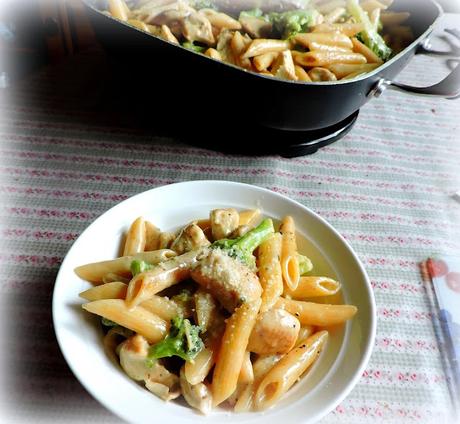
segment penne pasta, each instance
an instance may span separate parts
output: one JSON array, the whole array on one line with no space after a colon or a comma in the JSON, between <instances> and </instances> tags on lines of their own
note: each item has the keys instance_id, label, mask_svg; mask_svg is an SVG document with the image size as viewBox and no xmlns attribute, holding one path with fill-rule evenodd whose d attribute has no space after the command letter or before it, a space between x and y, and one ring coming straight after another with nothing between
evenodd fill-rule
<instances>
[{"instance_id":1,"label":"penne pasta","mask_svg":"<svg viewBox=\"0 0 460 424\"><path fill-rule=\"evenodd\" d=\"M360 32L364 30L364 25L361 23L338 23L334 24L328 23L322 23L314 27L313 32L315 33L320 32L318 33L338 32L350 37L354 36Z\"/></svg>"},{"instance_id":2,"label":"penne pasta","mask_svg":"<svg viewBox=\"0 0 460 424\"><path fill-rule=\"evenodd\" d=\"M239 212L239 226L246 225L250 226L251 227L255 225L260 218L261 217L261 213L260 209L250 209L252 210L247 210ZM271 54L274 55L273 61L276 57L277 53L273 53ZM269 67L270 65L266 66ZM254 60L256 59L255 57Z\"/></svg>"},{"instance_id":3,"label":"penne pasta","mask_svg":"<svg viewBox=\"0 0 460 424\"><path fill-rule=\"evenodd\" d=\"M125 0L109 0L108 3L108 9L111 15L116 18L122 21L127 21L128 19L128 15L129 9L124 1Z\"/></svg>"},{"instance_id":4,"label":"penne pasta","mask_svg":"<svg viewBox=\"0 0 460 424\"><path fill-rule=\"evenodd\" d=\"M84 299L90 301L100 300L105 299L125 299L128 285L122 282L112 282L108 283L94 287L80 293L79 296Z\"/></svg>"},{"instance_id":5,"label":"penne pasta","mask_svg":"<svg viewBox=\"0 0 460 424\"><path fill-rule=\"evenodd\" d=\"M87 264L75 268L75 273L81 278L96 284L102 283L104 276L111 273L123 276L131 276L131 272L130 268L133 260L137 260L144 261L150 264L158 264L177 255L174 251L167 249L163 249L150 252L144 252L131 256L126 256L111 260Z\"/></svg>"},{"instance_id":6,"label":"penne pasta","mask_svg":"<svg viewBox=\"0 0 460 424\"><path fill-rule=\"evenodd\" d=\"M346 8L344 7L337 7L328 13L324 16L324 22L328 24L332 24L336 22L343 16L346 14Z\"/></svg>"},{"instance_id":7,"label":"penne pasta","mask_svg":"<svg viewBox=\"0 0 460 424\"><path fill-rule=\"evenodd\" d=\"M244 359L241 368L240 373L238 379L238 384L248 384L253 382L254 378L253 368L252 365L251 361L250 352L247 351L244 355Z\"/></svg>"},{"instance_id":8,"label":"penne pasta","mask_svg":"<svg viewBox=\"0 0 460 424\"><path fill-rule=\"evenodd\" d=\"M143 218L139 216L132 224L128 232L123 252L123 256L132 256L136 254L144 251L146 242L146 235L145 222Z\"/></svg>"},{"instance_id":9,"label":"penne pasta","mask_svg":"<svg viewBox=\"0 0 460 424\"><path fill-rule=\"evenodd\" d=\"M299 331L298 337L295 344L296 347L300 344L302 343L315 332L315 327L310 325L305 325L307 326L302 326Z\"/></svg>"},{"instance_id":10,"label":"penne pasta","mask_svg":"<svg viewBox=\"0 0 460 424\"><path fill-rule=\"evenodd\" d=\"M354 37L352 38L353 48L354 52L362 54L367 60L368 63L374 63L381 64L384 62L375 53L364 44L356 38Z\"/></svg>"},{"instance_id":11,"label":"penne pasta","mask_svg":"<svg viewBox=\"0 0 460 424\"><path fill-rule=\"evenodd\" d=\"M124 300L118 299L105 299L91 302L82 305L83 309L94 314L101 316L135 332L145 337L151 343L156 343L164 338L170 325L157 316L149 312L143 308L128 309Z\"/></svg>"},{"instance_id":12,"label":"penne pasta","mask_svg":"<svg viewBox=\"0 0 460 424\"><path fill-rule=\"evenodd\" d=\"M220 53L220 52L213 48L209 48L205 51L205 55L216 60L222 61L222 57Z\"/></svg>"},{"instance_id":13,"label":"penne pasta","mask_svg":"<svg viewBox=\"0 0 460 424\"><path fill-rule=\"evenodd\" d=\"M145 220L145 238L146 238L144 251L153 251L158 249L159 247L159 237L161 232L154 224L149 221Z\"/></svg>"},{"instance_id":14,"label":"penne pasta","mask_svg":"<svg viewBox=\"0 0 460 424\"><path fill-rule=\"evenodd\" d=\"M105 275L104 275L101 282L105 284L113 282L118 282L129 283L129 278L125 277L115 273L109 273Z\"/></svg>"},{"instance_id":15,"label":"penne pasta","mask_svg":"<svg viewBox=\"0 0 460 424\"><path fill-rule=\"evenodd\" d=\"M284 40L270 39L257 39L252 41L242 58L250 58L261 55L266 53L275 52L279 52L284 51L289 49L289 42Z\"/></svg>"},{"instance_id":16,"label":"penne pasta","mask_svg":"<svg viewBox=\"0 0 460 424\"><path fill-rule=\"evenodd\" d=\"M243 37L240 32L236 31L232 39L231 44L231 48L239 66L248 69L252 69L252 64L250 58L243 58L242 56L248 47L252 39Z\"/></svg>"},{"instance_id":17,"label":"penne pasta","mask_svg":"<svg viewBox=\"0 0 460 424\"><path fill-rule=\"evenodd\" d=\"M127 23L135 27L136 28L146 32L150 32L149 28L148 28L147 24L139 20L133 19L129 19L128 18Z\"/></svg>"},{"instance_id":18,"label":"penne pasta","mask_svg":"<svg viewBox=\"0 0 460 424\"><path fill-rule=\"evenodd\" d=\"M185 317L189 316L186 309L182 307L172 300L162 296L153 295L151 298L141 303L139 306L143 308L153 314L157 315L162 319L168 322L175 317L179 315Z\"/></svg>"},{"instance_id":19,"label":"penne pasta","mask_svg":"<svg viewBox=\"0 0 460 424\"><path fill-rule=\"evenodd\" d=\"M350 305L320 304L316 303L292 300L280 298L275 305L278 308L284 309L294 315L299 321L303 325L327 326L339 324L343 323L354 316L357 312L356 306Z\"/></svg>"},{"instance_id":20,"label":"penne pasta","mask_svg":"<svg viewBox=\"0 0 460 424\"><path fill-rule=\"evenodd\" d=\"M217 311L218 306L215 300L211 294L201 289L199 289L194 295L195 309L196 321L204 333L209 329L218 312Z\"/></svg>"},{"instance_id":21,"label":"penne pasta","mask_svg":"<svg viewBox=\"0 0 460 424\"><path fill-rule=\"evenodd\" d=\"M209 348L204 348L196 357L193 362L191 361L186 362L184 368L185 377L188 382L193 385L198 384L204 381L207 376L214 365L215 361L215 355L214 351Z\"/></svg>"},{"instance_id":22,"label":"penne pasta","mask_svg":"<svg viewBox=\"0 0 460 424\"><path fill-rule=\"evenodd\" d=\"M339 282L327 277L304 276L300 278L298 286L295 290L288 290L284 293L291 298L296 300L301 299L312 297L317 297L334 295L340 290L341 286Z\"/></svg>"},{"instance_id":23,"label":"penne pasta","mask_svg":"<svg viewBox=\"0 0 460 424\"><path fill-rule=\"evenodd\" d=\"M247 302L238 307L229 319L228 319L216 362L216 366L213 374L212 389L214 406L218 405L228 398L236 390L239 375L244 359L250 334L254 326L261 303L260 299L251 302Z\"/></svg>"},{"instance_id":24,"label":"penne pasta","mask_svg":"<svg viewBox=\"0 0 460 424\"><path fill-rule=\"evenodd\" d=\"M279 362L277 362L260 383L254 396L254 405L256 410L263 410L270 407L283 395L289 390L302 375L314 362L325 345L328 335L327 331L321 331L310 337L303 343L284 356Z\"/></svg>"},{"instance_id":25,"label":"penne pasta","mask_svg":"<svg viewBox=\"0 0 460 424\"><path fill-rule=\"evenodd\" d=\"M333 64L337 63L348 64L364 64L367 62L365 57L362 54L351 52L352 53L336 52L310 51L305 53L295 54L294 60L297 64L301 66L312 67L328 67Z\"/></svg>"},{"instance_id":26,"label":"penne pasta","mask_svg":"<svg viewBox=\"0 0 460 424\"><path fill-rule=\"evenodd\" d=\"M148 299L159 292L169 287L182 281L190 276L190 266L197 262L197 258L201 252L200 250L194 250L161 263L150 270L141 273L137 275L131 280L129 284L126 298L126 302L129 308L134 307Z\"/></svg>"},{"instance_id":27,"label":"penne pasta","mask_svg":"<svg viewBox=\"0 0 460 424\"><path fill-rule=\"evenodd\" d=\"M293 218L287 215L283 220L280 227L280 232L282 235L281 262L281 267L283 279L285 284L289 289L293 290L297 287L300 276L295 232L295 226Z\"/></svg>"},{"instance_id":28,"label":"penne pasta","mask_svg":"<svg viewBox=\"0 0 460 424\"><path fill-rule=\"evenodd\" d=\"M310 82L311 82L311 79L307 72L300 66L299 65L295 65L295 72L297 77L299 81Z\"/></svg>"},{"instance_id":29,"label":"penne pasta","mask_svg":"<svg viewBox=\"0 0 460 424\"><path fill-rule=\"evenodd\" d=\"M259 246L258 257L258 262L259 278L263 291L261 296L262 300L261 313L271 309L283 292L283 280L280 260L282 248L282 237L280 233L275 233L274 235Z\"/></svg>"},{"instance_id":30,"label":"penne pasta","mask_svg":"<svg viewBox=\"0 0 460 424\"><path fill-rule=\"evenodd\" d=\"M239 393L237 401L234 408L234 412L246 412L251 410L253 406L253 396L255 391L262 380L265 376L276 363L281 359L282 355L267 355L265 356L259 356L253 365L253 370L254 378L253 382L249 384Z\"/></svg>"},{"instance_id":31,"label":"penne pasta","mask_svg":"<svg viewBox=\"0 0 460 424\"><path fill-rule=\"evenodd\" d=\"M277 52L270 52L257 56L253 58L253 64L257 71L261 72L266 70L273 64L277 57L279 53ZM247 225L246 223L242 224L241 222L246 221L244 222L249 222L249 220L254 218L251 216L244 216L242 221L242 214L245 213L251 213L254 211L245 211L247 212L240 213L240 225Z\"/></svg>"},{"instance_id":32,"label":"penne pasta","mask_svg":"<svg viewBox=\"0 0 460 424\"><path fill-rule=\"evenodd\" d=\"M338 63L336 64L332 64L328 66L328 69L332 71L336 76L339 79L356 72L369 72L373 70L379 66L378 64L348 64Z\"/></svg>"},{"instance_id":33,"label":"penne pasta","mask_svg":"<svg viewBox=\"0 0 460 424\"><path fill-rule=\"evenodd\" d=\"M335 45L322 44L317 42L311 42L310 45L310 50L315 51L335 52L350 53L353 51L348 47L343 47Z\"/></svg>"},{"instance_id":34,"label":"penne pasta","mask_svg":"<svg viewBox=\"0 0 460 424\"><path fill-rule=\"evenodd\" d=\"M323 33L317 32L310 33L305 33L297 34L294 39L296 42L312 50L313 50L312 43L323 45L327 45L331 46L344 48L348 49L352 49L353 45L349 37L339 32L327 32Z\"/></svg>"}]
</instances>

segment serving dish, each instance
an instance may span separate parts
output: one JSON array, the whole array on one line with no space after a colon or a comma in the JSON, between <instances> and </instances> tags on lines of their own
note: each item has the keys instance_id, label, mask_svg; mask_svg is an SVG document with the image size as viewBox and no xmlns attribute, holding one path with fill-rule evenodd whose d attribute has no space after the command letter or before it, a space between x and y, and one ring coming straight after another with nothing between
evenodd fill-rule
<instances>
[{"instance_id":1,"label":"serving dish","mask_svg":"<svg viewBox=\"0 0 460 424\"><path fill-rule=\"evenodd\" d=\"M289 213L295 219L299 234L306 243L298 249L307 253L321 274L335 278L342 282L344 302L356 305L359 310L357 316L343 327L332 332L325 351L311 370L276 407L263 413L234 414L222 409L205 418L211 422L267 422L292 421L314 422L330 411L348 394L359 378L370 356L375 336L376 317L373 293L366 273L353 250L328 223L304 206L277 193L251 185L220 181L197 181L170 185L144 192L121 203L104 214L88 227L72 246L63 262L57 278L53 295L53 320L58 341L65 358L75 375L91 394L109 409L127 421L136 423L151 422L153 416L157 419L168 419L174 422L193 422L204 418L180 403L164 403L130 379L104 353L101 344L103 334L97 320L87 316L81 309L78 293L89 288L89 284L78 278L73 271L79 264L115 257L123 235L135 217L141 214L166 230L176 227L178 222L187 222L206 215L213 207L233 207L240 209L260 207L265 215L278 219Z\"/></svg>"},{"instance_id":2,"label":"serving dish","mask_svg":"<svg viewBox=\"0 0 460 424\"><path fill-rule=\"evenodd\" d=\"M395 11L408 11L412 16L407 23L413 30L415 39L410 45L383 65L371 72L352 80L317 83L309 83L280 80L246 71L238 67L209 58L145 33L102 13L105 3L95 0L83 0L92 19L97 36L112 60L120 78L119 88L125 86L131 91L136 87L136 101L145 103L152 115L167 111L177 118L190 114L207 122L216 119L229 120L229 124L238 126L259 124L272 128L293 131L308 131L328 128L345 120L354 114L375 95L380 95L385 88L398 89L412 94L439 96L448 98L457 96L460 92L460 68L456 68L446 80L431 87L417 87L398 84L393 80L416 53L428 53L427 40L441 15L443 9L433 0L396 0L390 8Z\"/></svg>"}]
</instances>

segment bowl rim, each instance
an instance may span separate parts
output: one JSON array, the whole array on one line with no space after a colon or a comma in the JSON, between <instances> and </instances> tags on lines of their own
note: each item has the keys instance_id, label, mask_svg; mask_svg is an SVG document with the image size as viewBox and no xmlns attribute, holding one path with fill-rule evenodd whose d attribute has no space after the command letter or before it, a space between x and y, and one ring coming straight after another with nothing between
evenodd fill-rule
<instances>
[{"instance_id":1,"label":"bowl rim","mask_svg":"<svg viewBox=\"0 0 460 424\"><path fill-rule=\"evenodd\" d=\"M329 402L329 406L308 416L308 422L316 422L335 409L349 394L360 378L371 356L376 337L377 321L375 297L369 277L359 258L351 246L339 232L321 216L303 204L284 195L261 186L225 180L194 180L163 185L138 193L118 203L105 211L87 226L73 243L67 252L57 274L52 295L52 323L58 345L67 364L76 378L89 393L106 409L122 419L128 420L127 416L123 414L111 404L107 404L103 399L103 396L99 394L100 390L87 383L81 376L69 355L63 340L57 314L58 304L56 293L58 289L58 282L62 277L71 252L88 230L95 226L110 212L118 208L122 208L125 203L155 191L162 191L181 186L208 185L208 184L240 187L244 189L251 189L274 196L301 209L305 212L314 216L318 220L342 242L353 258L362 275L368 295L369 309L369 336L365 344L365 348L361 355L361 359L354 369L352 378L348 379L342 391ZM207 417L197 415L197 419L212 418L212 414ZM240 420L240 423L254 421L254 417L247 420ZM260 412L260 416L263 417L264 412ZM342 345L340 352L344 349Z\"/></svg>"}]
</instances>

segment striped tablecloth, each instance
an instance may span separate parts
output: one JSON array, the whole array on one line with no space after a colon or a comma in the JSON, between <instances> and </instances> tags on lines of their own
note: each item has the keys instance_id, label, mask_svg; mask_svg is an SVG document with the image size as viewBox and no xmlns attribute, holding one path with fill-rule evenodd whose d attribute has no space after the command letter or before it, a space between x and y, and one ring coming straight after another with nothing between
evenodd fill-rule
<instances>
[{"instance_id":1,"label":"striped tablecloth","mask_svg":"<svg viewBox=\"0 0 460 424\"><path fill-rule=\"evenodd\" d=\"M416 97L389 91L363 108L355 127L347 137L312 156L297 158L232 156L188 146L166 136L157 136L124 123L125 117L110 117L98 112L87 94L96 89L104 74L92 55L74 58L70 63L45 70L9 91L9 99L2 100L1 155L1 254L2 280L0 284L3 334L0 355L3 364L0 403L0 422L116 422L120 421L92 399L70 372L57 346L51 323L51 294L59 265L74 240L97 216L124 199L153 187L185 180L210 179L232 180L263 186L296 199L324 217L342 233L355 249L368 271L377 300L378 328L374 352L366 370L354 390L336 409L323 419L322 423L451 423L452 403L435 331L437 320L430 307L430 299L421 280L418 264L432 254L460 254L460 204L452 196L460 187L460 102ZM447 65L438 59L424 57L416 59L406 70L400 79L423 84L432 83L448 72Z\"/></svg>"}]
</instances>

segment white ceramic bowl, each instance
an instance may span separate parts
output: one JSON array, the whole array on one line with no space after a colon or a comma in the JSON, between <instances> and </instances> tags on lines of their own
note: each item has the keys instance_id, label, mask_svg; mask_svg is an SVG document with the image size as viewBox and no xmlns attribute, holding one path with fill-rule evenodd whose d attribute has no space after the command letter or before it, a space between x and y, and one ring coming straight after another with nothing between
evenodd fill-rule
<instances>
[{"instance_id":1,"label":"white ceramic bowl","mask_svg":"<svg viewBox=\"0 0 460 424\"><path fill-rule=\"evenodd\" d=\"M313 423L335 408L353 388L366 366L374 343L376 320L374 296L366 273L355 253L342 237L325 221L306 207L277 193L258 187L239 183L219 181L195 181L164 186L139 194L115 206L93 222L74 243L63 262L56 281L53 297L53 319L58 342L66 360L77 378L94 397L110 410L128 422L137 423L165 422L174 423L191 423L203 420L210 422L268 423ZM342 328L331 333L326 348L312 368L275 407L265 412L237 414L224 410L216 410L206 418L180 403L164 402L130 379L105 355L102 345L102 331L98 320L80 309L82 301L77 294L91 286L72 272L77 265L117 257L123 234L134 219L141 215L153 222L163 230L173 229L194 219L206 217L210 210L219 207L234 207L238 209L260 208L265 216L279 219L288 214L295 219L298 232L303 238L299 250L307 253L315 265L316 273L337 278L342 284L344 302L356 305L359 309L358 314Z\"/></svg>"}]
</instances>

